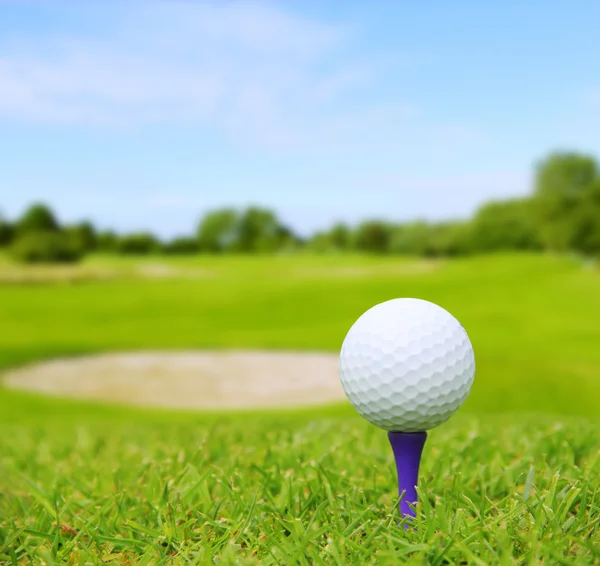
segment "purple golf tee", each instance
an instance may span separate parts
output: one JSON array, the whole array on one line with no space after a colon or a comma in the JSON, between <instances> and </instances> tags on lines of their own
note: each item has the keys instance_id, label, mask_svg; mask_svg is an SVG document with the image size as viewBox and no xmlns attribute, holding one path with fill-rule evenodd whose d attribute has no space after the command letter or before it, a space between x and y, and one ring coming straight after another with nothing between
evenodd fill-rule
<instances>
[{"instance_id":1,"label":"purple golf tee","mask_svg":"<svg viewBox=\"0 0 600 566\"><path fill-rule=\"evenodd\" d=\"M399 505L403 518L411 519L415 517L415 512L414 507L417 502L417 495L416 488L418 484L418 475L421 457L424 446L427 436L427 432L407 433L389 431L388 436L394 454L397 471L399 496L401 499ZM406 522L404 528L408 530L409 526Z\"/></svg>"}]
</instances>

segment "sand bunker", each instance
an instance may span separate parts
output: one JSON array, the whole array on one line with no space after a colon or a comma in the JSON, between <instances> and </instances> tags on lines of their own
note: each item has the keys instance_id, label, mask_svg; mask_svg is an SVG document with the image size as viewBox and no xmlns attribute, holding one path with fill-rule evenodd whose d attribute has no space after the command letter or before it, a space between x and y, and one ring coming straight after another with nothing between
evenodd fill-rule
<instances>
[{"instance_id":1,"label":"sand bunker","mask_svg":"<svg viewBox=\"0 0 600 566\"><path fill-rule=\"evenodd\" d=\"M316 353L266 352L227 352L140 353L112 354L55 360L10 371L1 378L6 387L29 390L57 396L148 406L193 408L229 408L293 406L326 403L345 398L339 379L337 355Z\"/></svg>"}]
</instances>

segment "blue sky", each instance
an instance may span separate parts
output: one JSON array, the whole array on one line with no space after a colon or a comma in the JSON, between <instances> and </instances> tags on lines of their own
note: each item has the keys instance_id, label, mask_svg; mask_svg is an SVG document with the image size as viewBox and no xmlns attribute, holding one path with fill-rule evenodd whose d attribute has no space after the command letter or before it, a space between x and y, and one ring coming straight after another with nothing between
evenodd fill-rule
<instances>
[{"instance_id":1,"label":"blue sky","mask_svg":"<svg viewBox=\"0 0 600 566\"><path fill-rule=\"evenodd\" d=\"M63 222L89 218L102 227L123 230L151 229L165 238L191 232L203 212L216 206L257 204L271 207L303 234L340 220L352 222L369 216L397 220L420 218L442 219L467 216L486 200L529 193L534 164L551 150L570 149L600 155L600 1L569 2L383 1L371 4L360 1L221 2L132 0L127 2L0 2L0 211L13 218L34 200L51 204Z\"/></svg>"}]
</instances>

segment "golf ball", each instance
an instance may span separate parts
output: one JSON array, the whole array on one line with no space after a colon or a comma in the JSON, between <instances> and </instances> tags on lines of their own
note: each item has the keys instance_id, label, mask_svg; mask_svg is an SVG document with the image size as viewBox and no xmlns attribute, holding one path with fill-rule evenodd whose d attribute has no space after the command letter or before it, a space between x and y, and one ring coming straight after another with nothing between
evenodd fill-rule
<instances>
[{"instance_id":1,"label":"golf ball","mask_svg":"<svg viewBox=\"0 0 600 566\"><path fill-rule=\"evenodd\" d=\"M368 421L385 430L403 432L420 432L436 427L448 419L463 404L469 393L474 379L475 363L473 348L465 329L449 312L437 305L424 300L411 298L398 298L376 305L360 316L350 329L343 342L340 358L340 375L343 388L351 404Z\"/></svg>"}]
</instances>

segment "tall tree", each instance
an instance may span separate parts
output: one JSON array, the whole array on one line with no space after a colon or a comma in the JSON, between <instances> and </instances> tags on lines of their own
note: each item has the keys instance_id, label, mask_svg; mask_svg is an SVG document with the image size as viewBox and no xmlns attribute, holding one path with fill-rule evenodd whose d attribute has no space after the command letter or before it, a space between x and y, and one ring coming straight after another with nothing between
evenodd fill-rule
<instances>
[{"instance_id":1,"label":"tall tree","mask_svg":"<svg viewBox=\"0 0 600 566\"><path fill-rule=\"evenodd\" d=\"M542 240L548 248L560 251L576 248L577 244L578 223L585 214L583 209L586 205L592 185L598 178L598 165L591 156L579 154L572 153L554 153L538 165L536 174L534 199Z\"/></svg>"},{"instance_id":2,"label":"tall tree","mask_svg":"<svg viewBox=\"0 0 600 566\"><path fill-rule=\"evenodd\" d=\"M352 246L352 230L345 224L341 223L337 223L329 231L320 231L316 232L312 235L307 243L310 249L320 253L346 251Z\"/></svg>"},{"instance_id":3,"label":"tall tree","mask_svg":"<svg viewBox=\"0 0 600 566\"><path fill-rule=\"evenodd\" d=\"M15 231L17 236L35 232L58 232L60 228L59 224L50 208L44 204L40 203L35 203L28 208L20 219L16 222Z\"/></svg>"},{"instance_id":4,"label":"tall tree","mask_svg":"<svg viewBox=\"0 0 600 566\"><path fill-rule=\"evenodd\" d=\"M165 243L162 250L167 254L173 255L196 254L199 250L198 241L196 238L184 237L177 237Z\"/></svg>"},{"instance_id":5,"label":"tall tree","mask_svg":"<svg viewBox=\"0 0 600 566\"><path fill-rule=\"evenodd\" d=\"M390 246L392 230L391 226L386 222L378 220L367 220L359 225L356 229L354 235L354 245L357 250L365 252L380 253L384 253L388 251Z\"/></svg>"},{"instance_id":6,"label":"tall tree","mask_svg":"<svg viewBox=\"0 0 600 566\"><path fill-rule=\"evenodd\" d=\"M75 245L85 252L94 250L97 246L97 237L95 229L91 223L86 221L65 227L64 231Z\"/></svg>"},{"instance_id":7,"label":"tall tree","mask_svg":"<svg viewBox=\"0 0 600 566\"><path fill-rule=\"evenodd\" d=\"M237 235L239 216L238 212L234 209L230 208L223 208L207 213L202 219L198 227L197 234L198 244L201 251L206 251L212 253L221 253L230 249L235 243L237 239Z\"/></svg>"},{"instance_id":8,"label":"tall tree","mask_svg":"<svg viewBox=\"0 0 600 566\"><path fill-rule=\"evenodd\" d=\"M448 257L462 255L469 253L472 248L470 240L471 224L465 221L449 221L445 222L441 222L430 225L430 234L425 242L424 251L425 255L435 257L443 256Z\"/></svg>"},{"instance_id":9,"label":"tall tree","mask_svg":"<svg viewBox=\"0 0 600 566\"><path fill-rule=\"evenodd\" d=\"M402 224L394 227L390 237L390 251L397 254L404 255L426 255L431 246L432 234L432 230L430 224L423 220L418 220L406 224Z\"/></svg>"},{"instance_id":10,"label":"tall tree","mask_svg":"<svg viewBox=\"0 0 600 566\"><path fill-rule=\"evenodd\" d=\"M587 255L600 255L600 178L588 186L583 197L582 203L575 218L576 227L573 242L573 248Z\"/></svg>"},{"instance_id":11,"label":"tall tree","mask_svg":"<svg viewBox=\"0 0 600 566\"><path fill-rule=\"evenodd\" d=\"M0 214L0 247L8 246L11 242L13 237L14 227L11 223Z\"/></svg>"},{"instance_id":12,"label":"tall tree","mask_svg":"<svg viewBox=\"0 0 600 566\"><path fill-rule=\"evenodd\" d=\"M478 251L514 250L539 249L541 245L538 226L533 213L533 204L530 198L522 198L490 202L482 206L476 213L471 224L470 244L473 250Z\"/></svg>"},{"instance_id":13,"label":"tall tree","mask_svg":"<svg viewBox=\"0 0 600 566\"><path fill-rule=\"evenodd\" d=\"M276 247L277 243L278 222L275 214L270 210L254 207L249 207L241 214L238 224L237 236L235 246L236 251L248 252L263 251Z\"/></svg>"},{"instance_id":14,"label":"tall tree","mask_svg":"<svg viewBox=\"0 0 600 566\"><path fill-rule=\"evenodd\" d=\"M118 240L117 249L119 253L131 255L144 255L158 252L161 248L161 243L154 235L148 232L134 232L136 233L125 234Z\"/></svg>"},{"instance_id":15,"label":"tall tree","mask_svg":"<svg viewBox=\"0 0 600 566\"><path fill-rule=\"evenodd\" d=\"M346 250L350 247L351 241L351 230L346 224L342 223L338 223L334 225L329 234L330 240L333 247L337 250Z\"/></svg>"},{"instance_id":16,"label":"tall tree","mask_svg":"<svg viewBox=\"0 0 600 566\"><path fill-rule=\"evenodd\" d=\"M96 248L101 251L106 252L113 252L117 250L119 238L115 232L111 230L106 230L98 233L96 237Z\"/></svg>"},{"instance_id":17,"label":"tall tree","mask_svg":"<svg viewBox=\"0 0 600 566\"><path fill-rule=\"evenodd\" d=\"M279 249L282 245L293 237L291 230L282 224L275 212L269 209L258 207L248 207L239 217L234 248L236 251L247 252L271 252Z\"/></svg>"}]
</instances>

